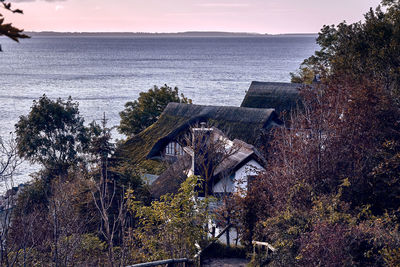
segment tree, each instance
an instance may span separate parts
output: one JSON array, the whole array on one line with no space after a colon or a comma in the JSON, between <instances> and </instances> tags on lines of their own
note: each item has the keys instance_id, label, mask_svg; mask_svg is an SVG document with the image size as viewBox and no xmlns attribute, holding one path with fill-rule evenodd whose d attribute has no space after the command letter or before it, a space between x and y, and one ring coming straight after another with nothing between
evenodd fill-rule
<instances>
[{"instance_id":1,"label":"tree","mask_svg":"<svg viewBox=\"0 0 400 267\"><path fill-rule=\"evenodd\" d=\"M8 238L11 225L12 208L14 207L16 200L16 192L13 187L14 185L13 181L13 177L15 173L17 168L21 162L18 156L15 141L12 137L8 142L1 137L0 138L0 182L4 184L7 190L3 196L0 206L1 211L0 228L0 266L9 266L8 256L7 256L11 246Z\"/></svg>"},{"instance_id":2,"label":"tree","mask_svg":"<svg viewBox=\"0 0 400 267\"><path fill-rule=\"evenodd\" d=\"M169 102L188 103L192 103L192 100L187 98L182 94L179 97L178 87L173 88L166 85L159 88L156 86L146 92L142 92L137 100L125 103L125 109L120 114L121 120L118 128L120 132L128 136L132 136L140 132L157 121L160 115L168 104Z\"/></svg>"},{"instance_id":3,"label":"tree","mask_svg":"<svg viewBox=\"0 0 400 267\"><path fill-rule=\"evenodd\" d=\"M0 180L1 182L5 182L7 186L13 186L12 179L17 167L20 165L21 161L19 157L18 158L17 146L15 141L12 137L9 141L4 140L0 135Z\"/></svg>"},{"instance_id":4,"label":"tree","mask_svg":"<svg viewBox=\"0 0 400 267\"><path fill-rule=\"evenodd\" d=\"M107 127L106 128L107 120L104 112L101 126L94 121L89 125L89 130L90 140L88 152L95 158L92 161L97 164L101 172L101 178L103 184L107 178L107 173L109 157L113 154L114 150L114 145L111 141L112 137L111 136L111 129Z\"/></svg>"},{"instance_id":5,"label":"tree","mask_svg":"<svg viewBox=\"0 0 400 267\"><path fill-rule=\"evenodd\" d=\"M79 114L78 103L74 103L70 97L66 102L61 99L53 101L44 95L37 101L33 101L33 105L30 112L27 116L21 116L17 124L16 123L17 145L19 156L28 160L33 163L39 163L52 175L58 175L65 176L67 172L68 168L76 164L81 160L80 153L84 152L88 145L89 140L87 131L83 124L84 120Z\"/></svg>"},{"instance_id":6,"label":"tree","mask_svg":"<svg viewBox=\"0 0 400 267\"><path fill-rule=\"evenodd\" d=\"M95 210L90 191L91 183L87 178L84 173L77 171L69 174L68 180L58 178L52 180L51 195L49 198L47 208L48 208L47 219L49 222L48 232L53 234L49 238L48 243L51 249L51 255L46 256L51 258L54 266L72 266L79 265L77 258L81 256L82 250L82 244L89 233L91 221L100 221L95 216ZM85 263L92 261L97 259L85 259Z\"/></svg>"},{"instance_id":7,"label":"tree","mask_svg":"<svg viewBox=\"0 0 400 267\"><path fill-rule=\"evenodd\" d=\"M199 175L203 180L204 185L201 186L202 191L199 195L207 197L212 194L211 189L212 183L212 179L217 168L220 168L224 161L235 154L238 153L241 148L241 144L230 141L224 133L215 127L211 128L205 128L206 123L202 123L201 127L193 127L189 136L186 136L186 143L190 144L190 148L193 152L193 171L195 175ZM220 173L226 175L225 170Z\"/></svg>"},{"instance_id":8,"label":"tree","mask_svg":"<svg viewBox=\"0 0 400 267\"><path fill-rule=\"evenodd\" d=\"M34 181L30 184L24 187L19 194L13 210L10 233L7 237L8 242L13 245L9 253L9 261L14 262L18 265L25 265L29 262L37 262L42 255L49 251L49 241L51 238L52 229L48 218L47 199L45 200L47 194L48 186L44 180L40 179ZM51 257L49 252L46 262L47 266L50 262Z\"/></svg>"},{"instance_id":9,"label":"tree","mask_svg":"<svg viewBox=\"0 0 400 267\"><path fill-rule=\"evenodd\" d=\"M331 76L339 76L343 73L348 75L351 74L354 80L358 80L361 76L376 80L377 79L388 89L399 96L400 82L400 5L398 0L385 0L381 2L385 8L383 11L379 5L375 11L371 10L365 14L365 21L351 24L343 22L338 25L323 26L316 41L322 48L303 62L297 75L292 75L292 81L310 83L313 76L309 73L320 74L324 80Z\"/></svg>"},{"instance_id":10,"label":"tree","mask_svg":"<svg viewBox=\"0 0 400 267\"><path fill-rule=\"evenodd\" d=\"M84 265L95 266L107 260L105 243L100 240L95 234L97 225L100 220L97 216L90 189L93 183L87 177L87 171L83 168L68 173L68 177L55 177L49 182L38 179L26 186L18 198L17 205L14 207L10 233L7 240L12 246L8 253L10 266L21 266L34 263L41 266L67 266ZM37 198L46 198L45 202Z\"/></svg>"},{"instance_id":11,"label":"tree","mask_svg":"<svg viewBox=\"0 0 400 267\"><path fill-rule=\"evenodd\" d=\"M0 36L3 35L8 37L17 42L22 38L28 38L30 37L24 34L23 35L23 30L15 27L10 23L4 23L5 18L4 17L0 12ZM23 14L23 11L19 9L13 9L11 5L12 4L4 1L6 0L0 0L0 3L4 9L13 13L16 13Z\"/></svg>"},{"instance_id":12,"label":"tree","mask_svg":"<svg viewBox=\"0 0 400 267\"><path fill-rule=\"evenodd\" d=\"M114 151L114 146L111 142L111 129L106 127L107 120L104 114L101 127L93 121L90 126L91 140L89 148L90 153L94 156L93 180L91 192L100 220L100 224L99 231L107 244L108 259L110 267L115 265L117 259L115 251L115 244L116 237L125 235L127 215L127 200L130 196L132 190L125 190L125 187L117 188L118 177L120 174L113 170L109 165L109 160ZM125 249L123 240L120 244L122 246L118 265L125 265Z\"/></svg>"},{"instance_id":13,"label":"tree","mask_svg":"<svg viewBox=\"0 0 400 267\"><path fill-rule=\"evenodd\" d=\"M273 259L273 266L315 266L318 262L322 266L346 266L350 264L365 266L380 266L384 260L381 251L385 246L391 252L400 242L397 213L400 207L400 179L398 175L400 163L400 125L398 121L400 111L395 104L391 94L379 80L375 81L361 75L356 82L351 75L330 78L328 83L310 88L306 87L301 90L303 101L303 110L292 117L290 129L284 128L276 129L270 149L267 171L255 181L242 206L255 209L250 215L244 212L243 223L253 222L253 237L269 242L280 251Z\"/></svg>"},{"instance_id":14,"label":"tree","mask_svg":"<svg viewBox=\"0 0 400 267\"><path fill-rule=\"evenodd\" d=\"M130 210L138 219L138 225L133 231L133 238L136 242L132 245L136 247L134 252L142 255L145 260L158 260L170 258L188 258L192 257L197 253L196 244L199 245L205 237L207 233L205 226L210 219L207 209L209 199L199 199L195 189L199 183L199 178L195 176L190 176L183 184L176 195L168 194L161 197L160 201L153 201L150 206L144 206L132 197L130 198L129 203Z\"/></svg>"}]
</instances>

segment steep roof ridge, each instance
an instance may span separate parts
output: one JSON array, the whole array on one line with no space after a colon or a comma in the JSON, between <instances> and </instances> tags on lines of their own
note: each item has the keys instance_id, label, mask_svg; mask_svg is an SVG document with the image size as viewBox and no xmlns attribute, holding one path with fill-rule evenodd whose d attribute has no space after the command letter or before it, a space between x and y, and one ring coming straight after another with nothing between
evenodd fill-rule
<instances>
[{"instance_id":1,"label":"steep roof ridge","mask_svg":"<svg viewBox=\"0 0 400 267\"><path fill-rule=\"evenodd\" d=\"M265 82L253 81L250 86L241 104L241 107L258 108L275 108L277 113L279 113L282 111L289 111L297 107L300 102L300 88L305 85L294 83L270 82Z\"/></svg>"},{"instance_id":2,"label":"steep roof ridge","mask_svg":"<svg viewBox=\"0 0 400 267\"><path fill-rule=\"evenodd\" d=\"M253 81L251 84L247 93L249 94L253 94L258 92L262 93L269 92L282 92L282 91L286 93L290 92L294 93L298 93L298 89L305 85L297 83L272 82L265 82Z\"/></svg>"},{"instance_id":3,"label":"steep roof ridge","mask_svg":"<svg viewBox=\"0 0 400 267\"><path fill-rule=\"evenodd\" d=\"M269 119L270 115L276 110L272 108L263 109L265 108L249 108L245 107L223 106L200 105L177 103L169 103L165 109L163 113L164 114L175 116L179 116L188 118L199 117L209 118L222 119L226 121L245 122L257 122L255 123L265 122Z\"/></svg>"},{"instance_id":4,"label":"steep roof ridge","mask_svg":"<svg viewBox=\"0 0 400 267\"><path fill-rule=\"evenodd\" d=\"M281 82L270 82L256 81L252 81L251 84L254 85L293 85L300 86L302 85L301 83L297 83Z\"/></svg>"}]
</instances>

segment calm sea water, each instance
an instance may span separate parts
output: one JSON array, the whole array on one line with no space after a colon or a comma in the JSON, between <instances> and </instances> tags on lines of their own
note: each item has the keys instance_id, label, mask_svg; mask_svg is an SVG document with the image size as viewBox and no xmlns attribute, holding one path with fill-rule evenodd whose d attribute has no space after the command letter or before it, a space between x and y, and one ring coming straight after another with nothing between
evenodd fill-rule
<instances>
[{"instance_id":1,"label":"calm sea water","mask_svg":"<svg viewBox=\"0 0 400 267\"><path fill-rule=\"evenodd\" d=\"M313 37L248 37L244 38L230 37L217 38L181 37L74 37L57 36L51 37L36 36L18 44L0 37L0 42L4 51L0 56L0 135L5 136L12 132L19 116L27 114L34 100L45 94L52 98L66 98L70 96L80 103L80 110L87 123L101 118L104 111L109 119L109 126L119 125L119 113L124 107L125 102L136 99L141 91L146 91L154 85L166 84L177 87L197 104L222 105L239 106L252 80L264 81L290 82L289 73L297 70L300 63L318 48ZM22 182L28 179L27 175L36 168L24 163L16 179L16 183Z\"/></svg>"}]
</instances>

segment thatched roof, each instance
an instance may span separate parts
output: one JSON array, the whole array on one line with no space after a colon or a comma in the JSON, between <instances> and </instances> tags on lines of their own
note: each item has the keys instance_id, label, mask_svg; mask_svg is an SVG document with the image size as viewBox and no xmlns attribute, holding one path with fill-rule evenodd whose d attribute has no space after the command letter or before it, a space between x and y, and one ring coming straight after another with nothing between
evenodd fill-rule
<instances>
[{"instance_id":1,"label":"thatched roof","mask_svg":"<svg viewBox=\"0 0 400 267\"><path fill-rule=\"evenodd\" d=\"M152 197L157 199L164 195L168 193L172 193L174 194L178 192L181 185L187 178L187 171L191 165L191 157L188 155L186 155L181 157L176 161L153 182L150 186L150 190Z\"/></svg>"},{"instance_id":2,"label":"thatched roof","mask_svg":"<svg viewBox=\"0 0 400 267\"><path fill-rule=\"evenodd\" d=\"M229 139L239 139L251 144L256 144L258 137L262 131L274 125L282 123L273 109L262 109L222 106L215 106L193 105L177 103L169 103L157 122L152 125L137 135L129 139L122 145L117 153L117 157L123 158L128 160L130 164L138 164L148 169L157 164L149 159L157 156L160 150L178 135L199 122L207 122L208 125L216 127L225 132Z\"/></svg>"},{"instance_id":3,"label":"thatched roof","mask_svg":"<svg viewBox=\"0 0 400 267\"><path fill-rule=\"evenodd\" d=\"M278 117L273 109L262 109L246 108L226 106L214 106L194 105L175 103L169 103L163 113L163 116L174 117L179 118L183 123L171 125L171 130L169 134L159 139L154 145L148 154L146 158L153 158L159 156L160 152L169 142L173 140L181 133L187 130L192 126L200 122L206 122L210 125L218 128L225 132L228 138L233 139L240 139L250 143L255 144L257 139L260 134L262 129L266 129L274 123L280 124Z\"/></svg>"},{"instance_id":4,"label":"thatched roof","mask_svg":"<svg viewBox=\"0 0 400 267\"><path fill-rule=\"evenodd\" d=\"M261 165L266 166L266 161L259 151L252 145L246 143L241 140L236 139L232 142L237 149L234 153L222 161L216 168L214 172L213 176L217 176L226 175L226 173L230 173L234 172L248 162L249 160L254 159L258 161Z\"/></svg>"},{"instance_id":5,"label":"thatched roof","mask_svg":"<svg viewBox=\"0 0 400 267\"><path fill-rule=\"evenodd\" d=\"M258 108L273 108L279 113L283 111L289 111L297 106L299 99L299 92L298 88L302 86L301 84L289 83L267 82L263 82L253 81L251 84L241 105L241 107Z\"/></svg>"}]
</instances>

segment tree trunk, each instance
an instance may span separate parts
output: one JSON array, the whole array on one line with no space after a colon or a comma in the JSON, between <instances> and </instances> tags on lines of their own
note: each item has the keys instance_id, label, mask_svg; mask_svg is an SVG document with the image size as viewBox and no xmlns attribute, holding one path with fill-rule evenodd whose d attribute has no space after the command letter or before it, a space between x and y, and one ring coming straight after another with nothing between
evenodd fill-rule
<instances>
[{"instance_id":1,"label":"tree trunk","mask_svg":"<svg viewBox=\"0 0 400 267\"><path fill-rule=\"evenodd\" d=\"M57 216L56 207L55 203L53 203L54 207L53 215L54 225L53 231L54 239L54 249L53 262L55 266L56 267L58 267L58 220Z\"/></svg>"}]
</instances>

